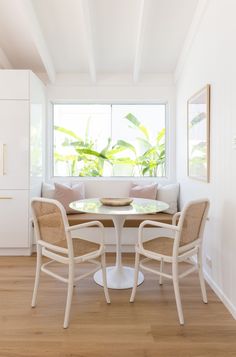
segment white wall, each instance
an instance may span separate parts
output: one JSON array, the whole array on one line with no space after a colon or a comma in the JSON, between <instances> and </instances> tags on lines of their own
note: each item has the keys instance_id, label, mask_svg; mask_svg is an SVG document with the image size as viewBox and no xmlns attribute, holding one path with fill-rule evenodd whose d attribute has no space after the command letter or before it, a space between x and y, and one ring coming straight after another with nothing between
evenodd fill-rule
<instances>
[{"instance_id":1,"label":"white wall","mask_svg":"<svg viewBox=\"0 0 236 357\"><path fill-rule=\"evenodd\" d=\"M177 131L177 179L181 184L181 204L191 199L202 197L209 197L211 201L210 220L207 224L205 239L205 252L212 260L212 269L205 262L205 269L209 280L236 318L236 230L236 151L233 147L232 142L233 137L236 133L236 23L235 19L236 9L236 0L209 0L200 25L189 52L182 73L177 82L176 97L177 117L176 121ZM210 135L211 143L210 166L210 184L195 181L187 177L187 99L207 83L211 84L211 131Z\"/></svg>"},{"instance_id":2,"label":"white wall","mask_svg":"<svg viewBox=\"0 0 236 357\"><path fill-rule=\"evenodd\" d=\"M175 118L175 90L171 74L161 75L151 77L146 75L144 80L139 83L139 85L134 85L127 76L115 76L110 77L100 76L96 85L89 83L88 79L74 74L59 74L55 83L48 86L48 96L49 102L60 102L103 103L167 103L167 125L170 130L167 150L167 154L169 157L169 165L168 169L169 173L168 178L163 180L158 180L166 183L175 182ZM51 177L48 174L48 179Z\"/></svg>"}]
</instances>

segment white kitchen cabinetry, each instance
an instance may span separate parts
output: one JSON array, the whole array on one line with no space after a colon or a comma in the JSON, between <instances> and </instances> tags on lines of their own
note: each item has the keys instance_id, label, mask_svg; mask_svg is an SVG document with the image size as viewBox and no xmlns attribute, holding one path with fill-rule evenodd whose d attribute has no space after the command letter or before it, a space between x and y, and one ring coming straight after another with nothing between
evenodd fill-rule
<instances>
[{"instance_id":1,"label":"white kitchen cabinetry","mask_svg":"<svg viewBox=\"0 0 236 357\"><path fill-rule=\"evenodd\" d=\"M45 115L45 96L44 87L41 82L31 71L23 70L0 70L0 255L27 255L31 254L30 200L32 196L40 195L41 188L41 184L44 174L44 149L43 151L44 143L43 139Z\"/></svg>"},{"instance_id":2,"label":"white kitchen cabinetry","mask_svg":"<svg viewBox=\"0 0 236 357\"><path fill-rule=\"evenodd\" d=\"M0 190L0 217L1 247L14 248L22 248L26 249L29 248L29 223L28 225L29 219L29 190Z\"/></svg>"},{"instance_id":3,"label":"white kitchen cabinetry","mask_svg":"<svg viewBox=\"0 0 236 357\"><path fill-rule=\"evenodd\" d=\"M0 136L0 166L1 164L0 173L0 189L28 189L29 185L29 141L30 143L29 132L30 119L29 116L29 102L25 100L0 100L0 121L1 125Z\"/></svg>"}]
</instances>

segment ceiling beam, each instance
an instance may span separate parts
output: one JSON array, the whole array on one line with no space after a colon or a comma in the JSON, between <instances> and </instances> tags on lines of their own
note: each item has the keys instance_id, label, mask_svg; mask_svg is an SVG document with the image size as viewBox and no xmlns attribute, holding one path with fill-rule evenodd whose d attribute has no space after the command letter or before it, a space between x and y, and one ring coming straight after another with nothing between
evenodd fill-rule
<instances>
[{"instance_id":1,"label":"ceiling beam","mask_svg":"<svg viewBox=\"0 0 236 357\"><path fill-rule=\"evenodd\" d=\"M28 23L30 32L31 35L35 46L42 61L46 71L48 77L51 83L55 82L56 74L52 59L46 44L40 25L38 20L32 3L31 0L25 0L21 2L21 6L24 6L24 11L27 18Z\"/></svg>"},{"instance_id":2,"label":"ceiling beam","mask_svg":"<svg viewBox=\"0 0 236 357\"><path fill-rule=\"evenodd\" d=\"M13 67L4 51L2 50L4 49L0 48L0 67L4 69L12 69Z\"/></svg>"},{"instance_id":3,"label":"ceiling beam","mask_svg":"<svg viewBox=\"0 0 236 357\"><path fill-rule=\"evenodd\" d=\"M198 0L198 1L193 17L191 24L184 42L181 53L180 53L174 73L174 81L177 82L181 74L185 64L196 35L200 26L201 22L202 19L206 9L209 2L208 0Z\"/></svg>"},{"instance_id":4,"label":"ceiling beam","mask_svg":"<svg viewBox=\"0 0 236 357\"><path fill-rule=\"evenodd\" d=\"M89 67L89 69L91 80L94 84L96 81L96 70L94 53L93 38L92 33L91 20L88 1L86 0L81 0L80 3L81 4L82 16L84 30L85 42L87 52L87 56Z\"/></svg>"},{"instance_id":5,"label":"ceiling beam","mask_svg":"<svg viewBox=\"0 0 236 357\"><path fill-rule=\"evenodd\" d=\"M140 0L140 5L139 16L137 34L134 63L133 74L133 78L134 82L138 82L139 78L142 56L144 40L145 29L146 25L147 16L149 5L148 7L149 0Z\"/></svg>"}]
</instances>

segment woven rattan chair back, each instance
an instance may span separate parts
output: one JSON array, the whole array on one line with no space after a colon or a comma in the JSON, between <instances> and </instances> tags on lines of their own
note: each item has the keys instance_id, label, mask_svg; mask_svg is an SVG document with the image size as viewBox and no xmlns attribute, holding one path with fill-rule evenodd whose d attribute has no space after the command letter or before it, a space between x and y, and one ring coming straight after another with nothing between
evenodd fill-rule
<instances>
[{"instance_id":1,"label":"woven rattan chair back","mask_svg":"<svg viewBox=\"0 0 236 357\"><path fill-rule=\"evenodd\" d=\"M200 236L202 229L205 224L206 215L206 211L209 205L208 201L200 201L202 202L197 202L189 205L184 214L182 228L182 230L180 238L180 246L182 246L190 243L200 238Z\"/></svg>"},{"instance_id":2,"label":"woven rattan chair back","mask_svg":"<svg viewBox=\"0 0 236 357\"><path fill-rule=\"evenodd\" d=\"M60 241L66 240L65 227L61 211L57 205L53 203L35 201L31 203L38 226L39 239L51 244L57 245Z\"/></svg>"}]
</instances>

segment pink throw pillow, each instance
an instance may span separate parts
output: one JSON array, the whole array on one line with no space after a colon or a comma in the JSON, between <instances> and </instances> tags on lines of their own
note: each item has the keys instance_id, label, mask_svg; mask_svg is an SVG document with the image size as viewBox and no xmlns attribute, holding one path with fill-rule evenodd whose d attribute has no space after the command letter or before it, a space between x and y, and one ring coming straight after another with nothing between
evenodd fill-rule
<instances>
[{"instance_id":1,"label":"pink throw pillow","mask_svg":"<svg viewBox=\"0 0 236 357\"><path fill-rule=\"evenodd\" d=\"M157 188L158 184L142 185L132 184L129 194L130 197L138 198L151 199L155 200L157 195Z\"/></svg>"},{"instance_id":2,"label":"pink throw pillow","mask_svg":"<svg viewBox=\"0 0 236 357\"><path fill-rule=\"evenodd\" d=\"M79 213L79 212L70 208L69 205L71 202L85 198L85 194L84 183L80 183L73 186L72 188L63 184L55 183L55 186L54 199L59 201L64 207L66 211L66 213Z\"/></svg>"}]
</instances>

